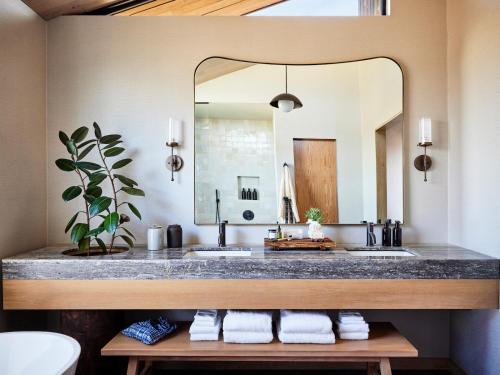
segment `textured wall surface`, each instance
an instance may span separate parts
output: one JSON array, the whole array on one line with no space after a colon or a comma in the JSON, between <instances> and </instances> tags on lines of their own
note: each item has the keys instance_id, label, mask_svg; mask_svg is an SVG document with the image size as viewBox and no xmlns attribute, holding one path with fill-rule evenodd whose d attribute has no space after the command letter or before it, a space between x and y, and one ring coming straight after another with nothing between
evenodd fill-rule
<instances>
[{"instance_id":1,"label":"textured wall surface","mask_svg":"<svg viewBox=\"0 0 500 375\"><path fill-rule=\"evenodd\" d=\"M450 162L449 167L449 241L500 258L500 243L498 239L498 213L500 209L499 189L500 185L500 151L498 147L500 140L500 3L496 0L457 0L448 5L448 54ZM500 315L498 310L485 311L461 311L451 313L451 353L453 360L469 374L486 375L498 374L500 366Z\"/></svg>"}]
</instances>

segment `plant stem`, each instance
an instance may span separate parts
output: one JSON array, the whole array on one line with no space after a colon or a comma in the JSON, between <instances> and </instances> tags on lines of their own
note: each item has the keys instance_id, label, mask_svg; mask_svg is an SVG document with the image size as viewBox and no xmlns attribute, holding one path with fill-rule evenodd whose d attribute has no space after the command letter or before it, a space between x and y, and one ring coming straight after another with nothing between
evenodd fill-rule
<instances>
[{"instance_id":1,"label":"plant stem","mask_svg":"<svg viewBox=\"0 0 500 375\"><path fill-rule=\"evenodd\" d=\"M89 206L88 202L84 198L85 203L85 207L86 211L85 211L87 222L88 227L90 230L90 223ZM77 167L75 170L80 178L84 192L86 191L86 187L85 182L80 170ZM87 251L87 255L90 256L90 242ZM72 157L73 162L75 162L74 156L72 154L71 158Z\"/></svg>"},{"instance_id":2,"label":"plant stem","mask_svg":"<svg viewBox=\"0 0 500 375\"><path fill-rule=\"evenodd\" d=\"M117 193L115 185L114 180L111 174L111 170L108 167L101 149L100 146L101 145L99 140L97 140L97 144L100 156L109 178L112 186L113 194L113 198L115 208L115 212L118 213ZM108 254L111 254L116 236L116 231L118 230L119 226L118 227L113 233L112 236L109 250Z\"/></svg>"}]
</instances>

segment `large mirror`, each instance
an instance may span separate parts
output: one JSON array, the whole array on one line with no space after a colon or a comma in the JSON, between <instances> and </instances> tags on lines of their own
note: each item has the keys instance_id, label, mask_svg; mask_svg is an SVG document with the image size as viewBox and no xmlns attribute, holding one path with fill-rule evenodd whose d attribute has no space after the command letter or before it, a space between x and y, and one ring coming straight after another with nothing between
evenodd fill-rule
<instances>
[{"instance_id":1,"label":"large mirror","mask_svg":"<svg viewBox=\"0 0 500 375\"><path fill-rule=\"evenodd\" d=\"M257 63L221 58L209 58L200 64L195 73L195 224L214 224L218 219L234 224L306 223L305 211L312 207L321 208L324 224L358 224L363 221L384 222L387 218L403 221L403 80L401 68L390 58L378 58L342 63L307 65L286 65Z\"/></svg>"}]
</instances>

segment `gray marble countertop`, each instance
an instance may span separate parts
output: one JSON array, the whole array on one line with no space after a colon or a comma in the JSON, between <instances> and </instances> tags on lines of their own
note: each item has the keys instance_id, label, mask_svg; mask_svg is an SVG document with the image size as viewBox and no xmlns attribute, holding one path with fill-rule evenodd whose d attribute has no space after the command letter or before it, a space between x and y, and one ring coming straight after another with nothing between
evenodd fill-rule
<instances>
[{"instance_id":1,"label":"gray marble countertop","mask_svg":"<svg viewBox=\"0 0 500 375\"><path fill-rule=\"evenodd\" d=\"M2 279L77 279L81 280L112 279L148 280L153 279L499 279L499 260L467 249L449 245L404 245L417 256L409 257L388 256L380 257L359 257L350 255L343 245L332 251L271 251L258 246L252 246L252 255L244 257L206 257L192 256L191 247L156 251L149 251L143 248L134 248L126 252L109 256L75 257L63 255L62 251L70 247L50 247L36 250L14 256L2 260Z\"/></svg>"}]
</instances>

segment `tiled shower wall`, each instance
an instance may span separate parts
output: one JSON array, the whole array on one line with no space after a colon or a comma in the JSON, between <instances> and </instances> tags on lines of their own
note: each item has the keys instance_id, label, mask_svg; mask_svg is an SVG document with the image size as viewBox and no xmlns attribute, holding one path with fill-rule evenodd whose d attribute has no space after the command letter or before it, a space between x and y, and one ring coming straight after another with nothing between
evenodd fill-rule
<instances>
[{"instance_id":1,"label":"tiled shower wall","mask_svg":"<svg viewBox=\"0 0 500 375\"><path fill-rule=\"evenodd\" d=\"M209 119L197 119L195 137L195 198L195 215L196 223L205 224L214 223L216 211L215 194L217 188L220 193L220 210L221 220L227 220L231 223L275 223L277 215L275 176L275 157L273 135L273 123L269 120L247 120ZM242 200L238 181L251 183L253 186L244 186L251 189L256 188L258 192L258 200ZM251 222L244 219L243 215L244 210L251 210L254 214L254 218Z\"/></svg>"}]
</instances>

